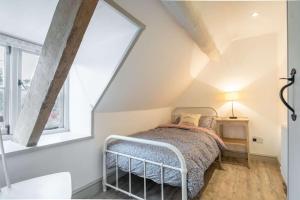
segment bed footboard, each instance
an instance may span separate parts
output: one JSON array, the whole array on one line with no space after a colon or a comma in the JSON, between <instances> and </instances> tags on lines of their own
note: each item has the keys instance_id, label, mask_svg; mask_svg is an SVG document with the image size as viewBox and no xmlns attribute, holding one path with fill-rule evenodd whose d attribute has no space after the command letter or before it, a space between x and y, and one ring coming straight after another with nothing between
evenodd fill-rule
<instances>
[{"instance_id":1,"label":"bed footboard","mask_svg":"<svg viewBox=\"0 0 300 200\"><path fill-rule=\"evenodd\" d=\"M182 200L187 200L187 170L185 160L181 152L173 145L167 143L149 140L117 135L112 135L107 137L104 144L103 153L103 191L105 192L108 186L109 187L126 194L137 199L146 200L146 167L147 163L149 163L160 166L161 176L161 199L164 200L164 189L163 185L164 175L164 168L167 168L177 170L181 172L181 180L182 196ZM149 160L136 157L119 152L113 151L107 149L108 143L113 140L120 140L133 142L146 144L163 147L168 149L174 152L178 158L180 162L180 168L178 167L171 166ZM144 198L139 197L131 193L131 160L138 160L143 162L144 168L144 172L143 176L144 180ZM126 191L118 187L118 156L123 156L128 158L129 164L128 168L129 178L129 191ZM108 153L114 154L116 157L116 186L107 183L106 160L106 154Z\"/></svg>"}]
</instances>

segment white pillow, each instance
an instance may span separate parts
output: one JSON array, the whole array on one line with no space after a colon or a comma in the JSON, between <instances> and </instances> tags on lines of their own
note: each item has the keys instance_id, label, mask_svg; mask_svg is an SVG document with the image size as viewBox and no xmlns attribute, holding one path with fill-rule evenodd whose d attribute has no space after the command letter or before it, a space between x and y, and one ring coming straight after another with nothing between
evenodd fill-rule
<instances>
[{"instance_id":1,"label":"white pillow","mask_svg":"<svg viewBox=\"0 0 300 200\"><path fill-rule=\"evenodd\" d=\"M196 126L200 125L199 124L199 120L201 116L201 114L197 114L185 113L181 113L180 118L179 126L180 125Z\"/></svg>"}]
</instances>

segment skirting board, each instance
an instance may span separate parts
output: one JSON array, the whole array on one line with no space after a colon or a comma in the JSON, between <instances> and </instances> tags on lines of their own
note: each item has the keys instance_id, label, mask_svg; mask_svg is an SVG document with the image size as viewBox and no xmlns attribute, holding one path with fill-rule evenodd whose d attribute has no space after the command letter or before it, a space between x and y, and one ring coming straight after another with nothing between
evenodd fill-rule
<instances>
[{"instance_id":1,"label":"skirting board","mask_svg":"<svg viewBox=\"0 0 300 200\"><path fill-rule=\"evenodd\" d=\"M95 180L84 186L73 191L72 198L73 199L88 199L94 196L100 192L101 190L102 192L102 177ZM110 171L109 173L108 171L107 178L109 180L115 180L115 175L114 171ZM126 175L128 173L121 171L119 171L119 178Z\"/></svg>"},{"instance_id":2,"label":"skirting board","mask_svg":"<svg viewBox=\"0 0 300 200\"><path fill-rule=\"evenodd\" d=\"M282 166L281 165L280 168L281 174L286 185L287 181L286 173Z\"/></svg>"},{"instance_id":3,"label":"skirting board","mask_svg":"<svg viewBox=\"0 0 300 200\"><path fill-rule=\"evenodd\" d=\"M261 155L255 154L250 154L249 156L251 161L251 159L255 160L259 160L268 162L272 162L277 163L280 167L280 162L279 162L277 157L275 156L263 155L259 154Z\"/></svg>"},{"instance_id":4,"label":"skirting board","mask_svg":"<svg viewBox=\"0 0 300 200\"><path fill-rule=\"evenodd\" d=\"M83 199L90 198L94 196L99 193L102 189L102 178L99 178L94 181L74 191L73 190L72 199Z\"/></svg>"}]
</instances>

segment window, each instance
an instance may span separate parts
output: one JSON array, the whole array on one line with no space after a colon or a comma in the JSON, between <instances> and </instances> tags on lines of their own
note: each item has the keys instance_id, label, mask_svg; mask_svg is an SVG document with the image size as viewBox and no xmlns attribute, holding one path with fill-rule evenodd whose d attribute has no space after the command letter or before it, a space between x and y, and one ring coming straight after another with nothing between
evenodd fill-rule
<instances>
[{"instance_id":1,"label":"window","mask_svg":"<svg viewBox=\"0 0 300 200\"><path fill-rule=\"evenodd\" d=\"M0 46L0 125L5 126L7 135L12 131L12 135L19 114L23 106L24 100L30 87L31 81L35 71L39 58L39 54L37 50L30 51L30 48L26 48L5 46ZM68 130L68 79L63 87L58 96L45 128L45 133L51 133Z\"/></svg>"},{"instance_id":2,"label":"window","mask_svg":"<svg viewBox=\"0 0 300 200\"><path fill-rule=\"evenodd\" d=\"M0 125L3 126L4 120L4 107L5 107L4 103L4 99L5 83L4 85L5 79L5 75L4 77L5 71L4 72L5 66L5 47L1 46L0 47Z\"/></svg>"},{"instance_id":3,"label":"window","mask_svg":"<svg viewBox=\"0 0 300 200\"><path fill-rule=\"evenodd\" d=\"M18 82L21 87L20 90L20 102L21 108L23 107L24 99L27 93L31 83L31 80L33 76L38 62L39 56L36 54L25 51L22 51L21 58L21 76ZM62 129L65 127L64 119L65 105L65 87L64 87L58 96L56 102L47 122L45 129L47 130Z\"/></svg>"},{"instance_id":4,"label":"window","mask_svg":"<svg viewBox=\"0 0 300 200\"><path fill-rule=\"evenodd\" d=\"M21 85L21 100L20 98L21 103L21 107L23 107L24 99L30 86L31 80L34 74L34 72L38 62L39 56L35 54L24 51L22 51L21 60L21 76L19 80L19 85Z\"/></svg>"}]
</instances>

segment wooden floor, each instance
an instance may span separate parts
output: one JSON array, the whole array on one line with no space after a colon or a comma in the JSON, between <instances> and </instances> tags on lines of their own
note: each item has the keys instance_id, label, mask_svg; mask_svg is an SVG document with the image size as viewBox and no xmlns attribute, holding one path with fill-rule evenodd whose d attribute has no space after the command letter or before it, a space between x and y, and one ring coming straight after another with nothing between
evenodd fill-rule
<instances>
[{"instance_id":1,"label":"wooden floor","mask_svg":"<svg viewBox=\"0 0 300 200\"><path fill-rule=\"evenodd\" d=\"M203 192L197 197L193 199L198 200L198 199L205 200L285 200L286 196L284 191L284 187L282 183L282 178L280 174L278 163L273 161L257 160L252 160L250 170L243 164L232 159L227 159L223 164L223 170L215 169L212 176ZM106 193L101 192L92 198L96 199L130 199L130 197L110 189ZM152 200L160 199L160 186L148 180L147 185L147 193L148 191L147 199ZM181 200L181 189L172 187L165 185L165 199L174 200ZM143 179L133 176L133 184L132 191L139 196L143 196ZM119 185L128 191L128 177L124 176L120 181Z\"/></svg>"}]
</instances>

